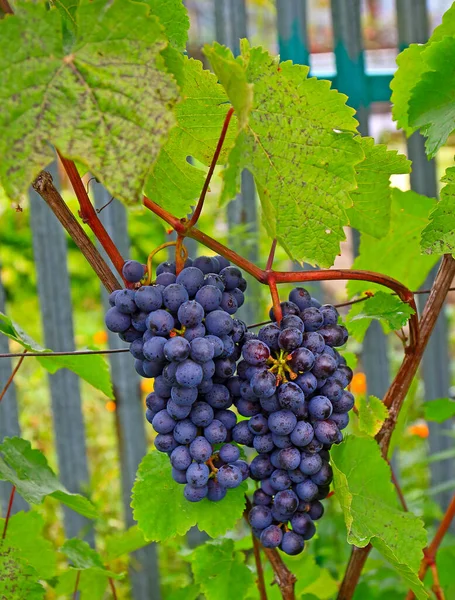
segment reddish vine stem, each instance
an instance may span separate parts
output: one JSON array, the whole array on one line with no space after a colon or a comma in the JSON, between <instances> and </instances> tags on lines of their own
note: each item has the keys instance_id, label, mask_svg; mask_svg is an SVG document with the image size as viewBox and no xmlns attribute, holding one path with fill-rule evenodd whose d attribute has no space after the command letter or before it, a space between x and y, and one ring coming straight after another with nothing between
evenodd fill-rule
<instances>
[{"instance_id":1,"label":"reddish vine stem","mask_svg":"<svg viewBox=\"0 0 455 600\"><path fill-rule=\"evenodd\" d=\"M112 578L109 578L109 583L112 593L113 600L117 600L117 597L116 590L114 582Z\"/></svg>"},{"instance_id":2,"label":"reddish vine stem","mask_svg":"<svg viewBox=\"0 0 455 600\"><path fill-rule=\"evenodd\" d=\"M178 234L175 249L176 274L177 276L181 272L184 266L184 258L183 245L184 237Z\"/></svg>"},{"instance_id":3,"label":"reddish vine stem","mask_svg":"<svg viewBox=\"0 0 455 600\"><path fill-rule=\"evenodd\" d=\"M118 281L105 261L80 224L69 209L58 191L53 184L51 173L42 170L38 176L32 184L32 186L48 205L67 232L78 247L102 283L109 293L120 288Z\"/></svg>"},{"instance_id":4,"label":"reddish vine stem","mask_svg":"<svg viewBox=\"0 0 455 600\"><path fill-rule=\"evenodd\" d=\"M7 381L3 389L0 393L0 402L1 402L6 394L6 393L13 381L15 376L17 373L24 359L27 352L27 350L23 350L25 351L22 353L18 362Z\"/></svg>"},{"instance_id":5,"label":"reddish vine stem","mask_svg":"<svg viewBox=\"0 0 455 600\"><path fill-rule=\"evenodd\" d=\"M264 575L261 559L260 552L260 546L258 541L252 531L252 538L255 561L257 573L257 579L256 581L260 597L260 600L267 600L267 595L265 586Z\"/></svg>"},{"instance_id":6,"label":"reddish vine stem","mask_svg":"<svg viewBox=\"0 0 455 600\"><path fill-rule=\"evenodd\" d=\"M434 564L430 565L430 567L432 574L433 580L433 584L432 589L437 599L438 600L445 600L445 596L442 588L440 584L439 576L437 566L435 562Z\"/></svg>"},{"instance_id":7,"label":"reddish vine stem","mask_svg":"<svg viewBox=\"0 0 455 600\"><path fill-rule=\"evenodd\" d=\"M197 222L201 214L205 199L210 183L214 171L223 146L231 119L234 113L234 109L231 106L226 115L221 133L212 159L204 184L196 207L187 225L190 230Z\"/></svg>"},{"instance_id":8,"label":"reddish vine stem","mask_svg":"<svg viewBox=\"0 0 455 600\"><path fill-rule=\"evenodd\" d=\"M389 461L389 465L391 470L391 478L397 493L399 499L404 511L408 512L408 507L403 493L400 485L392 467Z\"/></svg>"},{"instance_id":9,"label":"reddish vine stem","mask_svg":"<svg viewBox=\"0 0 455 600\"><path fill-rule=\"evenodd\" d=\"M16 486L13 485L11 489L10 496L8 504L6 516L2 534L2 540L4 540L6 536L7 531L10 518L13 504L16 490Z\"/></svg>"},{"instance_id":10,"label":"reddish vine stem","mask_svg":"<svg viewBox=\"0 0 455 600\"><path fill-rule=\"evenodd\" d=\"M80 206L79 214L83 222L89 226L112 262L123 281L122 268L125 261L101 222L91 202L84 185L80 177L74 162L64 157L58 152L59 157L72 185Z\"/></svg>"},{"instance_id":11,"label":"reddish vine stem","mask_svg":"<svg viewBox=\"0 0 455 600\"><path fill-rule=\"evenodd\" d=\"M401 365L395 377L384 398L384 403L389 409L389 415L376 438L381 448L382 456L386 459L391 439L397 420L399 412L415 375L432 332L455 274L455 260L449 255L444 255L427 301L419 324L420 336L417 346L405 355ZM338 600L351 600L360 577L361 572L371 549L371 544L362 549L354 547L339 591ZM445 516L441 525L437 546L442 539L455 513L455 498L449 508L453 513Z\"/></svg>"},{"instance_id":12,"label":"reddish vine stem","mask_svg":"<svg viewBox=\"0 0 455 600\"><path fill-rule=\"evenodd\" d=\"M77 573L74 590L73 593L73 600L77 600L77 596L80 578L81 576L81 571L79 570L78 569Z\"/></svg>"},{"instance_id":13,"label":"reddish vine stem","mask_svg":"<svg viewBox=\"0 0 455 600\"><path fill-rule=\"evenodd\" d=\"M0 0L0 7L2 11L6 14L14 14L12 8L9 3L8 0Z\"/></svg>"},{"instance_id":14,"label":"reddish vine stem","mask_svg":"<svg viewBox=\"0 0 455 600\"><path fill-rule=\"evenodd\" d=\"M267 271L271 271L272 269L277 243L277 238L273 239L271 247L267 261L265 269Z\"/></svg>"},{"instance_id":15,"label":"reddish vine stem","mask_svg":"<svg viewBox=\"0 0 455 600\"><path fill-rule=\"evenodd\" d=\"M436 553L455 516L455 493L451 501L430 545L424 552L424 554L419 571L419 577L422 581L428 569L432 567L432 565L436 565ZM415 597L413 592L409 591L406 597L406 600L413 600ZM437 585L436 580L434 585Z\"/></svg>"}]
</instances>

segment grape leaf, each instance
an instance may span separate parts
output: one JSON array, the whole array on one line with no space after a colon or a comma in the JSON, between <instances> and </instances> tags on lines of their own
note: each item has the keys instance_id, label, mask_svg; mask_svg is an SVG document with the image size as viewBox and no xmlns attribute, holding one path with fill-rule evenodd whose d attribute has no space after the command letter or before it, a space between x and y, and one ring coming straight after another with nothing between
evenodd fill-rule
<instances>
[{"instance_id":1,"label":"grape leaf","mask_svg":"<svg viewBox=\"0 0 455 600\"><path fill-rule=\"evenodd\" d=\"M386 333L391 331L398 330L406 324L410 317L415 311L411 308L409 304L403 302L396 296L380 291L378 291L370 298L360 303L353 304L346 318L346 324L352 336L359 341L362 341L367 329L373 319L380 321Z\"/></svg>"},{"instance_id":2,"label":"grape leaf","mask_svg":"<svg viewBox=\"0 0 455 600\"><path fill-rule=\"evenodd\" d=\"M359 140L365 155L365 160L356 166L357 189L351 192L351 197L353 201L353 206L347 210L351 226L365 233L379 238L387 234L390 224L390 213L392 189L390 185L390 175L396 174L410 173L411 163L404 155L388 150L386 145L375 145L373 138L364 137Z\"/></svg>"},{"instance_id":3,"label":"grape leaf","mask_svg":"<svg viewBox=\"0 0 455 600\"><path fill-rule=\"evenodd\" d=\"M106 561L110 562L126 554L129 554L147 545L151 542L146 540L143 534L137 526L133 526L125 531L120 532L114 535L108 536L105 541L106 546L105 549Z\"/></svg>"},{"instance_id":4,"label":"grape leaf","mask_svg":"<svg viewBox=\"0 0 455 600\"><path fill-rule=\"evenodd\" d=\"M453 101L453 90L455 86L455 37L446 37L441 41L430 44L424 51L422 57L426 64L428 70L424 73L411 92L409 103L409 122L412 127L421 129L422 134L426 137L426 151L429 157L433 158L440 147L446 143L448 137L455 129L455 105Z\"/></svg>"},{"instance_id":5,"label":"grape leaf","mask_svg":"<svg viewBox=\"0 0 455 600\"><path fill-rule=\"evenodd\" d=\"M197 525L199 529L207 532L209 536L216 537L223 535L229 530L233 528L242 515L245 507L245 485L243 484L238 488L230 490L227 495L222 501L214 503L205 499L200 502L194 503L189 502L184 498L182 485L175 482L171 476L171 469L168 457L158 451L154 451L143 458L138 470L132 493L132 501L133 515L145 537L151 541L162 541L178 535L184 535L192 526Z\"/></svg>"},{"instance_id":6,"label":"grape leaf","mask_svg":"<svg viewBox=\"0 0 455 600\"><path fill-rule=\"evenodd\" d=\"M364 155L359 141L354 138L357 123L353 116L353 110L346 105L346 96L330 89L330 82L307 77L308 67L285 62L281 63L260 48L251 48L244 39L241 45L241 59L234 59L231 53L231 65L244 65L247 82L254 84L254 100L247 128L239 130L234 147L229 154L228 165L223 174L224 184L221 198L222 202L233 199L238 189L242 170L246 168L253 174L262 205L264 223L269 235L276 238L293 259L329 267L338 253L340 241L345 239L343 228L348 222L346 210L352 203L349 194L356 187L355 166L362 161ZM245 88L241 80L236 88L232 79L227 90L231 100L238 102L239 86ZM218 46L213 46L209 57L222 53L222 58L226 62L227 53L224 49L217 51Z\"/></svg>"},{"instance_id":7,"label":"grape leaf","mask_svg":"<svg viewBox=\"0 0 455 600\"><path fill-rule=\"evenodd\" d=\"M253 84L248 83L243 59L243 55L233 59L232 52L227 48L215 42L213 46L205 45L204 52L219 80L225 89L228 96L235 110L239 122L239 126L243 128L247 125L249 115L253 105Z\"/></svg>"},{"instance_id":8,"label":"grape leaf","mask_svg":"<svg viewBox=\"0 0 455 600\"><path fill-rule=\"evenodd\" d=\"M428 215L431 209L436 205L436 201L412 191L403 192L395 187L392 192L391 221L389 233L379 240L366 234L361 234L361 239L359 253L353 264L353 269L360 269L373 271L386 274L405 284L408 288L415 290L423 283L432 267L437 263L437 256L420 256L420 240L421 232L428 223ZM385 290L382 286L368 282L351 281L346 285L350 296L369 290Z\"/></svg>"},{"instance_id":9,"label":"grape leaf","mask_svg":"<svg viewBox=\"0 0 455 600\"><path fill-rule=\"evenodd\" d=\"M62 368L66 368L72 371L113 400L114 396L108 363L103 356L94 354L90 355L46 356L46 353L53 351L41 346L30 337L20 326L5 315L0 312L0 332L21 345L28 351L42 353L42 357L36 357L41 366L47 370L51 374Z\"/></svg>"},{"instance_id":10,"label":"grape leaf","mask_svg":"<svg viewBox=\"0 0 455 600\"><path fill-rule=\"evenodd\" d=\"M415 131L416 127L411 126L409 122L409 103L415 87L423 75L429 68L424 56L425 50L434 42L440 41L446 36L453 36L455 31L455 5L452 5L443 16L442 22L435 30L426 44L412 44L398 55L396 60L398 67L394 74L391 84L392 95L391 95L393 119L397 121L397 126L403 128L408 137Z\"/></svg>"},{"instance_id":11,"label":"grape leaf","mask_svg":"<svg viewBox=\"0 0 455 600\"><path fill-rule=\"evenodd\" d=\"M182 100L176 107L175 113L177 124L170 133L167 141L163 146L145 186L145 194L173 214L184 217L188 214L192 201L199 196L205 179L205 172L187 161L187 157L192 157L204 164L209 164L212 159L222 128L229 107L226 94L214 75L203 68L200 62L192 59L184 59L184 85L182 91ZM225 161L229 147L233 145L235 116L227 135L219 161Z\"/></svg>"},{"instance_id":12,"label":"grape leaf","mask_svg":"<svg viewBox=\"0 0 455 600\"><path fill-rule=\"evenodd\" d=\"M422 232L422 238L421 245L422 251L428 254L441 254L450 253L455 255L455 167L449 167L441 181L446 183L441 192L441 198L429 215L429 223Z\"/></svg>"},{"instance_id":13,"label":"grape leaf","mask_svg":"<svg viewBox=\"0 0 455 600\"><path fill-rule=\"evenodd\" d=\"M307 551L297 557L293 557L283 556L284 560L290 571L296 575L297 579L295 589L297 598L305 597L306 594L312 594L320 600L330 600L336 596L338 589L337 583L330 573L328 569L324 568L317 564L315 556Z\"/></svg>"},{"instance_id":14,"label":"grape leaf","mask_svg":"<svg viewBox=\"0 0 455 600\"><path fill-rule=\"evenodd\" d=\"M55 576L57 569L57 554L51 542L44 537L43 531L45 524L43 517L38 513L33 511L17 513L10 518L5 541L6 546L14 549L14 555L35 569L40 579L48 580ZM0 518L0 530L3 530L4 520Z\"/></svg>"},{"instance_id":15,"label":"grape leaf","mask_svg":"<svg viewBox=\"0 0 455 600\"><path fill-rule=\"evenodd\" d=\"M4 541L0 541L0 598L11 600L44 600L45 590L38 581L39 577L34 568L28 564L18 555L17 550L7 546Z\"/></svg>"},{"instance_id":16,"label":"grape leaf","mask_svg":"<svg viewBox=\"0 0 455 600\"><path fill-rule=\"evenodd\" d=\"M229 600L244 597L244 592L254 581L254 576L250 569L246 566L243 554L235 551L233 539L226 539L221 541L205 543L194 550L189 557L195 582L200 586L207 600Z\"/></svg>"},{"instance_id":17,"label":"grape leaf","mask_svg":"<svg viewBox=\"0 0 455 600\"><path fill-rule=\"evenodd\" d=\"M368 398L362 394L357 396L356 400L359 422L358 420L359 430L372 437L374 437L379 431L388 415L388 410L380 399L372 395Z\"/></svg>"},{"instance_id":18,"label":"grape leaf","mask_svg":"<svg viewBox=\"0 0 455 600\"><path fill-rule=\"evenodd\" d=\"M166 36L173 46L180 51L184 52L188 38L189 20L186 8L182 0L138 0L149 6L152 14L158 17L161 24L164 28Z\"/></svg>"},{"instance_id":19,"label":"grape leaf","mask_svg":"<svg viewBox=\"0 0 455 600\"><path fill-rule=\"evenodd\" d=\"M424 408L424 414L426 420L441 423L445 421L450 419L455 416L455 401L449 398L442 398L425 402L423 406Z\"/></svg>"},{"instance_id":20,"label":"grape leaf","mask_svg":"<svg viewBox=\"0 0 455 600\"><path fill-rule=\"evenodd\" d=\"M87 542L76 538L66 540L61 548L61 552L66 556L71 563L71 568L82 571L89 570L94 573L105 575L108 577L116 579L121 579L123 576L109 570L104 566L101 557L95 550L91 548Z\"/></svg>"},{"instance_id":21,"label":"grape leaf","mask_svg":"<svg viewBox=\"0 0 455 600\"><path fill-rule=\"evenodd\" d=\"M73 510L91 519L97 518L98 514L95 508L89 500L81 495L69 493L48 465L46 457L38 450L31 448L31 444L27 441L17 437L10 438L6 437L0 445L0 479L8 481L16 486L18 493L28 502L32 504L40 504L46 496L50 496L58 500Z\"/></svg>"},{"instance_id":22,"label":"grape leaf","mask_svg":"<svg viewBox=\"0 0 455 600\"><path fill-rule=\"evenodd\" d=\"M363 548L370 543L388 560L412 588L419 599L428 597L417 575L427 538L422 521L411 513L400 510L396 493L391 482L390 468L381 455L379 446L372 437L357 437L349 435L342 444L332 447L331 457L334 474L335 495L338 499L344 514L347 530L347 539L349 543Z\"/></svg>"},{"instance_id":23,"label":"grape leaf","mask_svg":"<svg viewBox=\"0 0 455 600\"><path fill-rule=\"evenodd\" d=\"M78 588L81 600L85 598L92 600L103 600L107 597L105 594L109 579L106 575L99 572L95 572L89 569L84 571L83 573L74 569L68 569L59 575L58 582L55 591L56 597L72 598L77 578L79 572L79 577Z\"/></svg>"},{"instance_id":24,"label":"grape leaf","mask_svg":"<svg viewBox=\"0 0 455 600\"><path fill-rule=\"evenodd\" d=\"M40 170L54 158L53 145L66 156L83 162L114 196L128 203L140 202L147 175L174 122L172 110L178 95L178 88L172 76L166 72L160 53L167 45L159 19L149 14L148 6L129 0L114 0L108 4L103 0L82 0L76 13L77 29L75 40L70 49L64 48L60 13L56 10L47 10L45 4L23 3L19 14L0 21L0 33L4 45L13 50L0 56L0 70L3 82L0 115L0 179L9 197L17 200Z\"/></svg>"}]
</instances>

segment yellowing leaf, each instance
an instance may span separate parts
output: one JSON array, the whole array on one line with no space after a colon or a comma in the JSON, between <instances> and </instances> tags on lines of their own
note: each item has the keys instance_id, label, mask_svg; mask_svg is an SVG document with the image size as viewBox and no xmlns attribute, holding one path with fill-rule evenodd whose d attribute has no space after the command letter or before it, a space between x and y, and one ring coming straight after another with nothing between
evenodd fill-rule
<instances>
[{"instance_id":1,"label":"yellowing leaf","mask_svg":"<svg viewBox=\"0 0 455 600\"><path fill-rule=\"evenodd\" d=\"M359 429L373 438L379 431L388 415L388 411L386 407L380 399L374 396L369 396L369 398L362 394L355 400L358 407Z\"/></svg>"}]
</instances>

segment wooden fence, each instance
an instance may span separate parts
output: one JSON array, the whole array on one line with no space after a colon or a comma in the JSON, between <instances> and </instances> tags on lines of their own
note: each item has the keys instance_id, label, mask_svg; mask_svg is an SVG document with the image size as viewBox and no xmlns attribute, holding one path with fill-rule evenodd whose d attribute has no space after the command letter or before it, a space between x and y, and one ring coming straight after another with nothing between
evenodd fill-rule
<instances>
[{"instance_id":1,"label":"wooden fence","mask_svg":"<svg viewBox=\"0 0 455 600\"><path fill-rule=\"evenodd\" d=\"M55 351L74 349L74 337L70 288L66 258L67 250L64 231L44 202L32 191L30 195L31 220L38 289L45 343ZM360 0L332 0L331 4L336 72L333 86L349 96L351 105L357 110L361 134L368 134L372 102L389 102L391 73L367 74L365 64L360 13ZM78 378L70 371L62 370L48 377L60 478L71 492L82 491L89 478L81 395ZM146 452L145 424L138 379L128 354L115 354L110 357L112 377L117 402L116 423L125 527L133 524L130 506L130 492L138 463ZM308 41L308 22L311 18L305 0L277 0L277 33L281 58L312 65ZM447 317L442 313L425 355L422 370L426 400L448 396L450 382ZM373 324L365 339L361 364L367 376L368 392L382 397L390 383L390 374L387 341L378 324ZM238 53L239 39L248 35L248 24L245 0L213 0L215 30L212 36ZM133 600L158 600L160 596L156 548L153 544L135 553L130 573ZM425 42L429 34L427 7L425 0L396 0L399 50L413 42ZM437 186L434 162L427 162L422 137L415 133L408 141L408 153L413 162L410 186L417 192L436 197ZM227 207L227 218L230 229L241 224L253 233L257 231L257 207L253 182L250 173L244 172L242 180L242 193ZM100 216L123 256L129 257L129 244L127 214L122 205L114 201ZM0 438L20 434L15 387L11 385L0 407ZM89 542L94 543L94 534L91 524L74 512L65 509L64 524L67 536L84 535ZM449 425L431 424L430 429L430 452L435 453L447 450L452 439L443 433ZM438 461L432 465L432 485L437 486L453 479L452 461ZM103 206L109 198L105 189L96 182L92 188L97 206ZM258 260L258 250L253 246L243 247L235 237L231 243L235 249L247 253L249 260ZM0 359L0 382L6 382L11 374L12 366L10 359ZM242 318L251 323L255 321L255 302L251 299L243 308ZM4 512L10 489L9 484L0 483L0 499ZM109 347L116 348L123 346L118 336L109 334ZM8 352L8 340L0 335L0 352ZM449 501L448 491L436 496L444 507ZM18 497L14 505L15 510L25 509L25 503ZM0 280L0 311L4 310L4 296ZM106 294L102 291L103 309L107 303ZM55 293L55 281L59 281L58 298ZM425 285L431 284L432 274Z\"/></svg>"}]
</instances>

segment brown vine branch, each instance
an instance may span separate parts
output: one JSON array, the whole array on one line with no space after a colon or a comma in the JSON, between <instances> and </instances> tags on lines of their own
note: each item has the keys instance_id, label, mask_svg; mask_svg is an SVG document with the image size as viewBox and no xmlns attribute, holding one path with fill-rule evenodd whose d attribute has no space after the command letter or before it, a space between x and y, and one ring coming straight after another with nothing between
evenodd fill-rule
<instances>
[{"instance_id":1,"label":"brown vine branch","mask_svg":"<svg viewBox=\"0 0 455 600\"><path fill-rule=\"evenodd\" d=\"M115 586L114 581L112 578L109 578L109 583L112 593L113 600L117 600L117 595Z\"/></svg>"},{"instance_id":2,"label":"brown vine branch","mask_svg":"<svg viewBox=\"0 0 455 600\"><path fill-rule=\"evenodd\" d=\"M402 490L394 471L389 461L389 465L391 470L391 478L397 493L399 499L404 511L408 513L408 507Z\"/></svg>"},{"instance_id":3,"label":"brown vine branch","mask_svg":"<svg viewBox=\"0 0 455 600\"><path fill-rule=\"evenodd\" d=\"M221 152L231 119L234 113L234 109L231 107L227 112L219 139L210 165L202 190L196 207L192 216L187 225L188 228L192 228L197 222L202 211L205 199L219 156Z\"/></svg>"},{"instance_id":4,"label":"brown vine branch","mask_svg":"<svg viewBox=\"0 0 455 600\"><path fill-rule=\"evenodd\" d=\"M59 157L72 185L80 206L79 214L83 222L89 226L112 262L123 281L122 268L125 261L101 222L91 202L84 185L80 177L74 162L64 157L58 152Z\"/></svg>"},{"instance_id":5,"label":"brown vine branch","mask_svg":"<svg viewBox=\"0 0 455 600\"><path fill-rule=\"evenodd\" d=\"M267 595L265 586L264 575L261 559L260 552L260 545L258 540L252 531L252 535L253 549L257 573L257 578L256 582L260 596L260 600L267 600Z\"/></svg>"},{"instance_id":6,"label":"brown vine branch","mask_svg":"<svg viewBox=\"0 0 455 600\"><path fill-rule=\"evenodd\" d=\"M20 359L12 372L5 385L3 389L0 393L0 402L1 402L6 394L6 393L13 381L20 367L21 366L27 352L27 350L24 351L24 352L20 354Z\"/></svg>"},{"instance_id":7,"label":"brown vine branch","mask_svg":"<svg viewBox=\"0 0 455 600\"><path fill-rule=\"evenodd\" d=\"M0 0L0 9L6 14L14 14L13 11L13 10L8 1L9 0Z\"/></svg>"},{"instance_id":8,"label":"brown vine branch","mask_svg":"<svg viewBox=\"0 0 455 600\"><path fill-rule=\"evenodd\" d=\"M53 184L53 180L51 174L46 171L42 171L35 180L32 185L36 192L44 199L87 260L108 292L111 292L121 287L119 283L109 267L63 200L60 194Z\"/></svg>"},{"instance_id":9,"label":"brown vine branch","mask_svg":"<svg viewBox=\"0 0 455 600\"><path fill-rule=\"evenodd\" d=\"M73 593L73 600L77 600L78 591L79 583L81 575L81 571L79 569L77 572L74 590Z\"/></svg>"},{"instance_id":10,"label":"brown vine branch","mask_svg":"<svg viewBox=\"0 0 455 600\"><path fill-rule=\"evenodd\" d=\"M442 260L419 323L420 335L416 348L406 354L396 375L384 398L384 403L389 409L389 415L376 438L381 448L382 456L386 459L393 431L396 425L399 412L415 375L432 332L455 274L455 260L449 255L445 255ZM338 600L351 600L358 582L363 567L371 549L371 544L362 549L354 547L339 591ZM452 506L455 513L455 499Z\"/></svg>"},{"instance_id":11,"label":"brown vine branch","mask_svg":"<svg viewBox=\"0 0 455 600\"><path fill-rule=\"evenodd\" d=\"M275 579L280 589L283 600L295 600L295 592L294 588L296 580L295 576L287 567L276 549L265 548L261 546L274 571ZM244 517L248 524L248 515L252 507L249 497L245 496L246 502L246 507L244 513Z\"/></svg>"},{"instance_id":12,"label":"brown vine branch","mask_svg":"<svg viewBox=\"0 0 455 600\"><path fill-rule=\"evenodd\" d=\"M11 514L13 504L16 490L16 487L13 485L11 489L10 496L8 504L7 511L5 518L5 521L2 534L2 540L4 540L5 539Z\"/></svg>"},{"instance_id":13,"label":"brown vine branch","mask_svg":"<svg viewBox=\"0 0 455 600\"><path fill-rule=\"evenodd\" d=\"M437 551L455 516L455 493L451 501L430 545L424 552L424 554L419 571L419 579L423 580L428 569L435 565ZM409 591L406 597L406 600L412 600L416 597L413 592ZM439 580L436 575L436 581L433 572L433 577L435 586L439 586Z\"/></svg>"}]
</instances>

